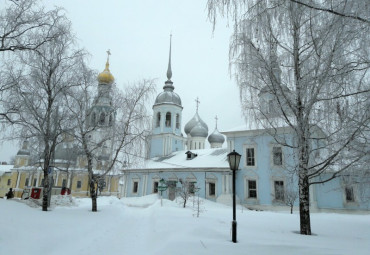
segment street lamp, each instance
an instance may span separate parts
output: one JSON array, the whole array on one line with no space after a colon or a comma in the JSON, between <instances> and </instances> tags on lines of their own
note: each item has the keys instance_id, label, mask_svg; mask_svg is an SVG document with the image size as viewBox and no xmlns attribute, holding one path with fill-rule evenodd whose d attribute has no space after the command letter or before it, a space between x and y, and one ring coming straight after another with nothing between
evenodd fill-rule
<instances>
[{"instance_id":1,"label":"street lamp","mask_svg":"<svg viewBox=\"0 0 370 255\"><path fill-rule=\"evenodd\" d=\"M237 241L237 237L236 239L237 234L237 230L236 213L236 209L235 190L235 174L236 170L238 170L241 157L242 156L233 150L233 152L232 152L227 155L230 168L232 170L233 174L233 183L232 187L233 191L233 212L232 231L232 242L236 243Z\"/></svg>"}]
</instances>

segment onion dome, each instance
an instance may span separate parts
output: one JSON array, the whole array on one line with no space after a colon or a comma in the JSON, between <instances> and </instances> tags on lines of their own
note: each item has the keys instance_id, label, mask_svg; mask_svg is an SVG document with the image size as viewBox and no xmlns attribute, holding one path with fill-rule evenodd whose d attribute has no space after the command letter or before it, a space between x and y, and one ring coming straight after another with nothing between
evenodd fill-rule
<instances>
[{"instance_id":1,"label":"onion dome","mask_svg":"<svg viewBox=\"0 0 370 255\"><path fill-rule=\"evenodd\" d=\"M114 78L109 69L109 58L110 52L108 49L107 54L108 52L108 57L104 71L99 74L97 79L100 85L101 84L112 84L114 80Z\"/></svg>"},{"instance_id":2,"label":"onion dome","mask_svg":"<svg viewBox=\"0 0 370 255\"><path fill-rule=\"evenodd\" d=\"M222 143L220 144L224 143L225 139L223 135L217 130L217 126L214 131L208 138L209 143Z\"/></svg>"},{"instance_id":3,"label":"onion dome","mask_svg":"<svg viewBox=\"0 0 370 255\"><path fill-rule=\"evenodd\" d=\"M154 105L167 104L173 104L182 107L181 99L180 99L179 95L174 92L174 88L173 83L171 80L172 76L171 61L171 52L172 38L172 34L171 36L170 45L169 60L167 72L167 80L163 88L164 91L159 94L156 99Z\"/></svg>"},{"instance_id":4,"label":"onion dome","mask_svg":"<svg viewBox=\"0 0 370 255\"><path fill-rule=\"evenodd\" d=\"M172 104L177 105L181 107L182 105L179 95L174 92L173 91L174 88L171 84L172 88L171 88L168 86L167 88L166 85L163 87L164 91L159 94L156 99L154 105L165 104Z\"/></svg>"},{"instance_id":5,"label":"onion dome","mask_svg":"<svg viewBox=\"0 0 370 255\"><path fill-rule=\"evenodd\" d=\"M192 119L185 125L184 130L187 135L190 134L190 133L195 126L199 123L201 124L201 125L207 132L208 134L208 127L206 123L201 119L197 111L196 113Z\"/></svg>"},{"instance_id":6,"label":"onion dome","mask_svg":"<svg viewBox=\"0 0 370 255\"><path fill-rule=\"evenodd\" d=\"M208 135L208 130L203 126L201 122L198 122L195 127L194 126L190 132L191 137L202 137L206 138Z\"/></svg>"}]
</instances>

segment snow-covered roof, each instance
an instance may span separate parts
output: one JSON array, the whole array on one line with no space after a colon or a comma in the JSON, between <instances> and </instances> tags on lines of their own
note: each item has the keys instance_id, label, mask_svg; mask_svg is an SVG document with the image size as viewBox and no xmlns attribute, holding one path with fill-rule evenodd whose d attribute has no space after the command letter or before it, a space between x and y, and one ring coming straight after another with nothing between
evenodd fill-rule
<instances>
[{"instance_id":1,"label":"snow-covered roof","mask_svg":"<svg viewBox=\"0 0 370 255\"><path fill-rule=\"evenodd\" d=\"M5 172L9 172L13 167L13 165L0 165L0 176L2 176Z\"/></svg>"},{"instance_id":2,"label":"snow-covered roof","mask_svg":"<svg viewBox=\"0 0 370 255\"><path fill-rule=\"evenodd\" d=\"M173 169L196 168L229 168L229 165L227 161L227 157L228 151L224 148L211 148L213 149L208 149L192 150L191 152L197 155L197 156L191 159L187 159L187 155L185 150L181 151L174 152L167 156L153 158L146 161L139 169Z\"/></svg>"},{"instance_id":3,"label":"snow-covered roof","mask_svg":"<svg viewBox=\"0 0 370 255\"><path fill-rule=\"evenodd\" d=\"M248 121L248 122L244 124L221 132L222 134L226 133L239 132L255 130L264 130L267 128L273 128L271 127L278 128L283 128L290 127L288 123L284 120L275 118L276 119L271 119L261 120L257 122L252 121Z\"/></svg>"}]
</instances>

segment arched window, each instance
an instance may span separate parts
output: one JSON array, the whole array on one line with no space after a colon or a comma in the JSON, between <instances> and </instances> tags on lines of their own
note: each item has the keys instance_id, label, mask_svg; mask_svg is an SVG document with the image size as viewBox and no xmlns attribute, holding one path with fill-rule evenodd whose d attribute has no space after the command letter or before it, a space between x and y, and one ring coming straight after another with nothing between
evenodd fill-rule
<instances>
[{"instance_id":1,"label":"arched window","mask_svg":"<svg viewBox=\"0 0 370 255\"><path fill-rule=\"evenodd\" d=\"M158 111L156 119L156 127L159 127L160 125L161 115Z\"/></svg>"},{"instance_id":2,"label":"arched window","mask_svg":"<svg viewBox=\"0 0 370 255\"><path fill-rule=\"evenodd\" d=\"M180 127L180 125L179 114L176 114L176 129L179 129Z\"/></svg>"},{"instance_id":3,"label":"arched window","mask_svg":"<svg viewBox=\"0 0 370 255\"><path fill-rule=\"evenodd\" d=\"M91 124L94 125L95 125L96 121L96 114L94 111L92 114L91 120Z\"/></svg>"},{"instance_id":4,"label":"arched window","mask_svg":"<svg viewBox=\"0 0 370 255\"><path fill-rule=\"evenodd\" d=\"M103 111L100 115L99 122L100 125L104 125L105 121L105 114Z\"/></svg>"},{"instance_id":5,"label":"arched window","mask_svg":"<svg viewBox=\"0 0 370 255\"><path fill-rule=\"evenodd\" d=\"M111 126L113 122L113 115L112 113L109 117L109 125Z\"/></svg>"},{"instance_id":6,"label":"arched window","mask_svg":"<svg viewBox=\"0 0 370 255\"><path fill-rule=\"evenodd\" d=\"M166 127L170 127L171 125L171 114L172 113L168 112L166 114L166 122L165 123Z\"/></svg>"}]
</instances>

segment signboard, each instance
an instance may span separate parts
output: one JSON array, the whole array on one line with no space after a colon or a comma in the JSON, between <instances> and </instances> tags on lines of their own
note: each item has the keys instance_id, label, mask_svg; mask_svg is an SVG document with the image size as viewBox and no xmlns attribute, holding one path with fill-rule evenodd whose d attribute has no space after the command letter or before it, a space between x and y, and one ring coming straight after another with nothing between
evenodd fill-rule
<instances>
[{"instance_id":1,"label":"signboard","mask_svg":"<svg viewBox=\"0 0 370 255\"><path fill-rule=\"evenodd\" d=\"M167 190L168 187L164 179L161 179L159 182L158 186L158 190L162 192L166 190Z\"/></svg>"},{"instance_id":2,"label":"signboard","mask_svg":"<svg viewBox=\"0 0 370 255\"><path fill-rule=\"evenodd\" d=\"M54 166L49 166L48 169L48 174L52 174L54 170Z\"/></svg>"}]
</instances>

